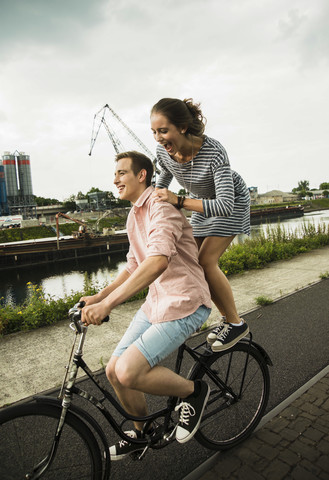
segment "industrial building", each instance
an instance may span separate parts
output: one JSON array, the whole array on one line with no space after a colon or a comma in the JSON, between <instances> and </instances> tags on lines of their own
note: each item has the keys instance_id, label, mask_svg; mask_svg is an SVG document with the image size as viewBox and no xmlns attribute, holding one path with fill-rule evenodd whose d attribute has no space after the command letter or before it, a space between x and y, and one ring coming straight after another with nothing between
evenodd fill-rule
<instances>
[{"instance_id":1,"label":"industrial building","mask_svg":"<svg viewBox=\"0 0 329 480\"><path fill-rule=\"evenodd\" d=\"M30 156L22 152L16 150L13 154L7 151L2 155L2 160L0 164L0 215L22 215L23 219L36 217L36 207L35 198L33 194L30 160Z\"/></svg>"}]
</instances>

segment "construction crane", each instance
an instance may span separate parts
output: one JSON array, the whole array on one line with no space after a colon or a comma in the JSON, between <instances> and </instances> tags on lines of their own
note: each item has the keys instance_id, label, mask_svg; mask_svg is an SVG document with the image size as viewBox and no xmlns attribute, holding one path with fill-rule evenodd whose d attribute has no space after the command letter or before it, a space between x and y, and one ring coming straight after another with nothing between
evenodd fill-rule
<instances>
[{"instance_id":1,"label":"construction crane","mask_svg":"<svg viewBox=\"0 0 329 480\"><path fill-rule=\"evenodd\" d=\"M86 222L73 218L61 212L60 212L55 215L56 220L56 224L57 244L57 248L59 251L59 217L62 217L72 221L78 224L82 227L81 233L85 234L86 232L87 226Z\"/></svg>"},{"instance_id":2,"label":"construction crane","mask_svg":"<svg viewBox=\"0 0 329 480\"><path fill-rule=\"evenodd\" d=\"M126 150L112 128L108 124L105 119L106 112L109 112L124 128L132 138L139 146L144 152L153 162L156 174L160 172L156 169L156 158L154 155L136 135L110 106L107 104L97 112L94 117L92 133L90 149L89 153L90 157L93 149L101 127L103 125L110 139L117 154Z\"/></svg>"}]
</instances>

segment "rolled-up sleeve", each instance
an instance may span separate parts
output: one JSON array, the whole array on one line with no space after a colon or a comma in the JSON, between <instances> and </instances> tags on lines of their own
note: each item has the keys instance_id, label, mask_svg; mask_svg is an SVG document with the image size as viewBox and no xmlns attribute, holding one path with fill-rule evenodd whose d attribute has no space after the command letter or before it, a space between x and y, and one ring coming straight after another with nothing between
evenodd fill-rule
<instances>
[{"instance_id":1,"label":"rolled-up sleeve","mask_svg":"<svg viewBox=\"0 0 329 480\"><path fill-rule=\"evenodd\" d=\"M182 234L183 228L183 220L182 213L170 204L168 203L158 202L152 204L150 211L150 220L148 232L146 257L161 255L167 256L169 262L172 256L177 255L176 245Z\"/></svg>"},{"instance_id":2,"label":"rolled-up sleeve","mask_svg":"<svg viewBox=\"0 0 329 480\"><path fill-rule=\"evenodd\" d=\"M137 261L133 253L130 248L126 256L127 260L127 265L126 263L125 269L131 274L137 269L138 265Z\"/></svg>"}]
</instances>

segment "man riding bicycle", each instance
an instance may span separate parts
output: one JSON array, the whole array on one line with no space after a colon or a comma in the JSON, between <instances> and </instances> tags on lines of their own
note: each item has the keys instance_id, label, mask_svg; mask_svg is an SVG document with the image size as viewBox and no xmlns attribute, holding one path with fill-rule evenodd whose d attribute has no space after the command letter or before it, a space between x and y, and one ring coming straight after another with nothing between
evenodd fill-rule
<instances>
[{"instance_id":1,"label":"man riding bicycle","mask_svg":"<svg viewBox=\"0 0 329 480\"><path fill-rule=\"evenodd\" d=\"M199 264L197 246L192 234L192 228L181 211L169 203L155 202L152 197L153 189L151 182L153 174L153 165L150 159L139 152L132 151L118 154L114 183L118 190L120 199L128 200L133 204L127 220L127 231L130 244L126 267L111 284L95 295L80 298L86 305L82 310L82 322L98 325L115 307L145 288L150 287L146 300L135 316L113 353L106 368L106 374L125 410L133 416L140 417L147 415L145 393L163 396L174 396L181 399L179 421L176 432L177 442L184 443L191 439L197 430L209 395L209 388L206 382L188 380L158 364L174 351L208 319L211 307L210 293L202 268ZM140 450L139 446L121 440L110 448L111 460L118 460L135 451ZM136 438L140 436L143 425L135 421L135 430L127 434Z\"/></svg>"}]
</instances>

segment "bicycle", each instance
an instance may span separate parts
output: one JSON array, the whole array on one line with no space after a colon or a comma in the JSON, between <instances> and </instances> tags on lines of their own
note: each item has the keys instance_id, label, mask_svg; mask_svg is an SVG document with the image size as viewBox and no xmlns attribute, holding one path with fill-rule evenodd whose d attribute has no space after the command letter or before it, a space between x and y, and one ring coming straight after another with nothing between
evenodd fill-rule
<instances>
[{"instance_id":1,"label":"bicycle","mask_svg":"<svg viewBox=\"0 0 329 480\"><path fill-rule=\"evenodd\" d=\"M59 397L35 396L32 401L3 409L0 413L0 429L2 442L0 449L1 466L0 475L2 479L62 479L106 479L110 477L111 462L107 438L99 422L87 410L73 403L73 399L82 398L94 407L105 421L123 440L140 445L141 450L131 455L140 461L149 450L162 448L174 441L178 419L175 410L179 398L168 397L167 406L145 417L139 418L129 415L87 366L82 357L88 327L81 323L81 305L77 304L69 311L70 327L76 332ZM264 349L252 340L252 333L245 337L229 350L213 353L205 340L190 348L185 341L177 351L175 373L180 373L185 351L195 361L186 377L192 380L204 378L212 388L199 429L194 437L201 445L213 450L224 450L235 446L249 436L262 418L268 401L270 386L269 366L272 362ZM80 367L102 395L99 399L77 386L77 377ZM139 439L132 439L124 433L124 426L130 421L144 422L143 436ZM105 405L106 400L123 419L120 423ZM193 335L197 341L201 332ZM154 426L152 434L146 433ZM79 341L75 351L77 337Z\"/></svg>"}]
</instances>

